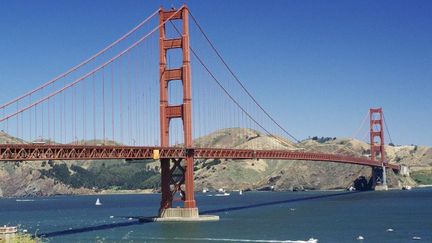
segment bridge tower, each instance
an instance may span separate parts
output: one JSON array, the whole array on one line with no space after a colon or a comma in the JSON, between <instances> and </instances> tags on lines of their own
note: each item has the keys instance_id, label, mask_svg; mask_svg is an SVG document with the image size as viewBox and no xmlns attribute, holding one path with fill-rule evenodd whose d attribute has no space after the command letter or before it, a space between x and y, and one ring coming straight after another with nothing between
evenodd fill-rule
<instances>
[{"instance_id":1,"label":"bridge tower","mask_svg":"<svg viewBox=\"0 0 432 243\"><path fill-rule=\"evenodd\" d=\"M384 126L382 108L371 108L369 113L370 119L370 133L371 155L371 159L380 162L382 166L380 167L374 167L372 170L372 176L370 182L370 187L374 189L387 190L385 159Z\"/></svg>"},{"instance_id":2,"label":"bridge tower","mask_svg":"<svg viewBox=\"0 0 432 243\"><path fill-rule=\"evenodd\" d=\"M192 148L192 122L191 99L191 82L190 63L189 40L189 25L188 21L189 13L187 6L183 6L178 10L165 10L161 9L159 13L160 30L160 117L161 147L166 147L170 146L169 142L170 132L169 133L170 121L173 119L181 119L183 124L183 129L185 153L185 159L174 159L172 160L164 158L160 160L161 166L161 186L162 196L159 214L160 218L171 217L198 217L198 211L194 197L194 184L193 167L194 159L193 150L187 148ZM168 89L170 82L182 82L183 94L183 103L179 105L175 105L169 104ZM170 20L182 21L182 36L179 38L171 39L167 38L165 24L169 24L166 20L170 18ZM173 68L167 66L167 52L171 49L181 49L183 58L181 67ZM172 208L173 199L177 193L184 202L184 208Z\"/></svg>"}]
</instances>

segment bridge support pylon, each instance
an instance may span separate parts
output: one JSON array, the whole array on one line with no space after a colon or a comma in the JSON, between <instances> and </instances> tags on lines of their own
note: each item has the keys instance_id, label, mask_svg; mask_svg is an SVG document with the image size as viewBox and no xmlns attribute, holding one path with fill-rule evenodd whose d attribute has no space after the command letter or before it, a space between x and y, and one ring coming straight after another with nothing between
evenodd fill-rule
<instances>
[{"instance_id":1,"label":"bridge support pylon","mask_svg":"<svg viewBox=\"0 0 432 243\"><path fill-rule=\"evenodd\" d=\"M369 182L371 190L388 190L386 174L386 169L384 139L384 128L383 115L382 108L372 108L369 113L370 119L370 133L371 155L371 159L377 161L381 163L381 167L374 167L372 170L372 175Z\"/></svg>"},{"instance_id":2,"label":"bridge support pylon","mask_svg":"<svg viewBox=\"0 0 432 243\"><path fill-rule=\"evenodd\" d=\"M165 10L161 9L159 13L160 30L160 118L161 140L161 147L170 147L169 134L170 121L173 119L181 119L183 123L184 149L184 158L171 159L165 158L160 158L161 168L161 191L162 195L158 221L190 221L217 220L218 216L208 217L200 217L194 196L194 152L192 148L192 112L190 59L189 40L189 10L185 5L178 9ZM174 105L169 103L168 90L170 82L182 82L183 94L183 103L179 105ZM169 67L167 64L167 52L171 49L181 49L183 58L181 67ZM166 31L166 25L170 21L182 21L182 30L181 37L177 38L167 38ZM184 207L172 208L174 200L177 199L184 202Z\"/></svg>"}]
</instances>

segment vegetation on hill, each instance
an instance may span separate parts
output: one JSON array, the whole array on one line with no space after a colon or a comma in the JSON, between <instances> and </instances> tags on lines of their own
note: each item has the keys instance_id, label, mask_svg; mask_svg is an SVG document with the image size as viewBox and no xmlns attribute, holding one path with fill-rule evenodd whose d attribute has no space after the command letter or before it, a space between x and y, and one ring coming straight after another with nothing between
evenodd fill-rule
<instances>
[{"instance_id":1,"label":"vegetation on hill","mask_svg":"<svg viewBox=\"0 0 432 243\"><path fill-rule=\"evenodd\" d=\"M135 189L159 189L160 179L159 161L155 160L141 161L137 163L129 163L124 160L91 161L41 161L0 163L0 197L45 196L59 194L86 194L101 190L113 191ZM372 168L358 165L342 164L314 161L258 160L233 160L225 159L205 160L201 159L194 162L195 184L195 190L223 188L227 189L258 190L268 188L276 190L304 190L346 189L360 178L370 179ZM367 143L357 140L348 138L314 137L304 140L299 143L293 143L281 137L269 136L251 129L239 128L226 128L194 140L194 146L203 147L243 149L277 149L295 151L335 153L367 157L370 153L370 147ZM412 176L399 176L387 170L390 187L399 187L403 185L432 184L432 148L423 146L398 146L392 145L386 146L386 157L389 162L409 166ZM0 143L27 143L2 132L0 132ZM100 141L79 141L80 144L94 144ZM110 144L118 144L112 141L105 141Z\"/></svg>"},{"instance_id":2,"label":"vegetation on hill","mask_svg":"<svg viewBox=\"0 0 432 243\"><path fill-rule=\"evenodd\" d=\"M315 136L311 138L312 140L317 142L320 143L324 143L330 141L336 140L336 137L319 137Z\"/></svg>"},{"instance_id":3,"label":"vegetation on hill","mask_svg":"<svg viewBox=\"0 0 432 243\"><path fill-rule=\"evenodd\" d=\"M432 185L432 170L419 170L421 171L417 171L411 172L411 176L417 183L425 185Z\"/></svg>"},{"instance_id":4,"label":"vegetation on hill","mask_svg":"<svg viewBox=\"0 0 432 243\"><path fill-rule=\"evenodd\" d=\"M63 163L59 164L54 164L50 169L42 169L40 170L42 178L47 177L63 183L73 188L78 188L111 189L131 190L132 189L155 189L160 187L160 176L159 172L141 163L132 164L126 163L117 163L95 162L101 164L100 166L87 169L75 164L69 166Z\"/></svg>"}]
</instances>

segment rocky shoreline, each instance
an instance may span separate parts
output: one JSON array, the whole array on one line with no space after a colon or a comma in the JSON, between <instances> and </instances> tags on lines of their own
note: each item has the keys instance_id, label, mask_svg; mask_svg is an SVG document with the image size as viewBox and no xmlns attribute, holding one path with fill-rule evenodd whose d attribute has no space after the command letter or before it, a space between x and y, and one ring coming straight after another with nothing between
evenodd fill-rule
<instances>
[{"instance_id":1,"label":"rocky shoreline","mask_svg":"<svg viewBox=\"0 0 432 243\"><path fill-rule=\"evenodd\" d=\"M0 199L18 199L46 197L65 196L76 196L99 195L127 195L150 194L160 194L159 190L146 189L142 190L105 190L98 192L82 193L60 194L56 194L40 196L30 196L8 197L0 197ZM258 190L246 190L242 193L251 192L298 192L305 191L326 192L338 192L347 191L347 189L339 189L317 190L273 190L262 189ZM432 188L432 185L418 185L411 188L413 189ZM389 188L389 190L393 191L400 190L404 190L401 188ZM205 192L208 193L218 193L218 189ZM237 192L240 190L235 190L231 191L227 190L226 192ZM196 193L201 193L201 191L196 191Z\"/></svg>"}]
</instances>

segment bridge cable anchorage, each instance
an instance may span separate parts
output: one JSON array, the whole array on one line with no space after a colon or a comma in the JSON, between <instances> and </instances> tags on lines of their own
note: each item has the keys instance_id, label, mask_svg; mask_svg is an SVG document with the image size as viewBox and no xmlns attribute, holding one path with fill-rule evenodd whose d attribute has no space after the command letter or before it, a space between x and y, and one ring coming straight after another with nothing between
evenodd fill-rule
<instances>
[{"instance_id":1,"label":"bridge cable anchorage","mask_svg":"<svg viewBox=\"0 0 432 243\"><path fill-rule=\"evenodd\" d=\"M137 46L150 36L159 29L162 25L171 20L183 7L174 13L168 18L157 26L144 36L142 37L127 48L122 51L115 56L99 66L91 71L72 82L44 97L23 108L18 111L12 113L0 119L0 123L25 111L35 106L64 91L69 88L74 86L102 69L124 55Z\"/></svg>"},{"instance_id":2,"label":"bridge cable anchorage","mask_svg":"<svg viewBox=\"0 0 432 243\"><path fill-rule=\"evenodd\" d=\"M300 143L300 140L295 137L290 133L275 120L262 106L254 97L234 72L227 63L206 34L201 26L191 12L189 13L192 18L192 19L209 44L213 50L217 55L227 69L241 87L252 100L265 114L269 119L290 137L296 141L298 143Z\"/></svg>"},{"instance_id":3,"label":"bridge cable anchorage","mask_svg":"<svg viewBox=\"0 0 432 243\"><path fill-rule=\"evenodd\" d=\"M190 45L190 49L192 53L197 59L202 66L203 66L206 71L218 85L231 100L235 103L238 108L242 110L244 114L246 114L249 118L251 120L258 126L266 132L268 136L269 136L277 140L282 143L287 144L286 142L271 133L261 124L255 119L253 117L250 113L246 111L246 109L241 106L239 102L234 98L222 84L209 69L207 66L198 55L192 47ZM176 31L180 34L182 34L181 33L175 25L170 21L170 22Z\"/></svg>"},{"instance_id":4,"label":"bridge cable anchorage","mask_svg":"<svg viewBox=\"0 0 432 243\"><path fill-rule=\"evenodd\" d=\"M92 61L128 37L134 33L139 29L151 19L159 12L161 8L159 8L148 17L128 32L116 40L106 47L87 59L86 60L71 68L65 72L59 75L53 79L26 93L0 106L0 110L1 109L5 108L14 103L24 98L29 96L38 91L54 83L60 79L66 76Z\"/></svg>"}]
</instances>

